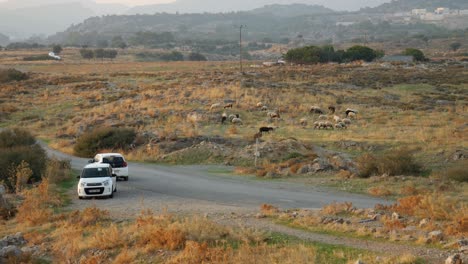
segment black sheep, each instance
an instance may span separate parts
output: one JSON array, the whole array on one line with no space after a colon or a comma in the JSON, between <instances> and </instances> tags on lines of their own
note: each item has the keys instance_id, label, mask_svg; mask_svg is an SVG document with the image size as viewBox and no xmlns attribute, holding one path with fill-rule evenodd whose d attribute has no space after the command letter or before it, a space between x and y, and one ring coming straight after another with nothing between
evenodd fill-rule
<instances>
[{"instance_id":1,"label":"black sheep","mask_svg":"<svg viewBox=\"0 0 468 264\"><path fill-rule=\"evenodd\" d=\"M259 129L259 133L265 133L263 132L269 133L269 132L274 130L274 128L272 127L260 127Z\"/></svg>"}]
</instances>

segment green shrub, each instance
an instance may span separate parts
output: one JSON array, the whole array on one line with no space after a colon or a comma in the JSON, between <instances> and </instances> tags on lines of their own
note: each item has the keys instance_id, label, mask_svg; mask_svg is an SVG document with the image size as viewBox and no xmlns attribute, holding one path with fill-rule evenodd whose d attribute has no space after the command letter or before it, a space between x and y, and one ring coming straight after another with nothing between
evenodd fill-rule
<instances>
[{"instance_id":1,"label":"green shrub","mask_svg":"<svg viewBox=\"0 0 468 264\"><path fill-rule=\"evenodd\" d=\"M0 181L4 183L9 190L14 190L16 182L16 178L11 176L11 172L17 168L22 162L26 162L32 171L32 174L29 180L35 182L40 180L45 168L47 159L46 153L42 147L37 144L33 136L29 132L18 129L6 130L0 132L0 167L3 168L0 172Z\"/></svg>"},{"instance_id":2,"label":"green shrub","mask_svg":"<svg viewBox=\"0 0 468 264\"><path fill-rule=\"evenodd\" d=\"M136 137L136 133L132 129L122 128L99 128L92 131L84 134L80 137L78 139L74 147L74 151L77 156L84 157L90 157L94 156L97 152L103 149L127 149Z\"/></svg>"},{"instance_id":3,"label":"green shrub","mask_svg":"<svg viewBox=\"0 0 468 264\"><path fill-rule=\"evenodd\" d=\"M415 61L426 61L429 59L427 59L422 51L418 49L411 48L407 48L403 53L403 55L410 56L412 56Z\"/></svg>"},{"instance_id":4,"label":"green shrub","mask_svg":"<svg viewBox=\"0 0 468 264\"><path fill-rule=\"evenodd\" d=\"M381 155L377 156L370 154L365 154L361 156L357 159L357 167L359 171L359 176L364 178L369 177L375 175L379 175L386 174L390 176L401 175L413 175L417 174L421 172L421 167L415 160L413 155L411 151L407 149L400 149L396 150L391 150Z\"/></svg>"},{"instance_id":5,"label":"green shrub","mask_svg":"<svg viewBox=\"0 0 468 264\"><path fill-rule=\"evenodd\" d=\"M28 78L28 76L27 74L22 72L15 69L9 68L11 69L0 69L0 83L4 83L12 81L19 81L24 80Z\"/></svg>"}]
</instances>

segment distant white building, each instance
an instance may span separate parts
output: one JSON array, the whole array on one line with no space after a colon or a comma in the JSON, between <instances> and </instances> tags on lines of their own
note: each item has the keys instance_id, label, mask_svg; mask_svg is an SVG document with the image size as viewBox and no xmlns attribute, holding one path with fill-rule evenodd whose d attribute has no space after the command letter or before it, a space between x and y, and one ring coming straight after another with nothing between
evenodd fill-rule
<instances>
[{"instance_id":1,"label":"distant white building","mask_svg":"<svg viewBox=\"0 0 468 264\"><path fill-rule=\"evenodd\" d=\"M440 8L435 9L434 13L440 15L446 15L450 14L450 9L448 8L442 7L438 7Z\"/></svg>"},{"instance_id":2,"label":"distant white building","mask_svg":"<svg viewBox=\"0 0 468 264\"><path fill-rule=\"evenodd\" d=\"M464 9L466 10L459 10L459 15L468 15L468 9Z\"/></svg>"},{"instance_id":3,"label":"distant white building","mask_svg":"<svg viewBox=\"0 0 468 264\"><path fill-rule=\"evenodd\" d=\"M416 16L425 15L427 13L427 9L412 9L411 12L411 14Z\"/></svg>"},{"instance_id":4,"label":"distant white building","mask_svg":"<svg viewBox=\"0 0 468 264\"><path fill-rule=\"evenodd\" d=\"M355 22L336 22L336 26L349 26L355 24Z\"/></svg>"}]
</instances>

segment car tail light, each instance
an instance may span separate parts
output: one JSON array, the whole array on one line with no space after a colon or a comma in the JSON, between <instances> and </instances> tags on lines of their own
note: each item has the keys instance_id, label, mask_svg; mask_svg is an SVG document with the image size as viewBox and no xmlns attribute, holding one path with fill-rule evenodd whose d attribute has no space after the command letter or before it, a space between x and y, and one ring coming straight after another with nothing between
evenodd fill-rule
<instances>
[{"instance_id":1,"label":"car tail light","mask_svg":"<svg viewBox=\"0 0 468 264\"><path fill-rule=\"evenodd\" d=\"M127 162L123 162L123 167L127 167Z\"/></svg>"}]
</instances>

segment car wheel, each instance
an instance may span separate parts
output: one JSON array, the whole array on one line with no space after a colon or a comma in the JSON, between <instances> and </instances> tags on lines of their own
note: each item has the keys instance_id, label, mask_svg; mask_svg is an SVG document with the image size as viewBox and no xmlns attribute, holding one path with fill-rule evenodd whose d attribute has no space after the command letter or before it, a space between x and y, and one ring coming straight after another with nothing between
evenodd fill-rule
<instances>
[{"instance_id":1,"label":"car wheel","mask_svg":"<svg viewBox=\"0 0 468 264\"><path fill-rule=\"evenodd\" d=\"M113 191L109 196L109 198L113 198L114 194L113 196Z\"/></svg>"},{"instance_id":2,"label":"car wheel","mask_svg":"<svg viewBox=\"0 0 468 264\"><path fill-rule=\"evenodd\" d=\"M78 196L78 197L81 201L83 198L82 196Z\"/></svg>"},{"instance_id":3,"label":"car wheel","mask_svg":"<svg viewBox=\"0 0 468 264\"><path fill-rule=\"evenodd\" d=\"M115 188L113 192L117 192L117 188Z\"/></svg>"},{"instance_id":4,"label":"car wheel","mask_svg":"<svg viewBox=\"0 0 468 264\"><path fill-rule=\"evenodd\" d=\"M125 181L128 181L129 179L128 175L127 177L124 178Z\"/></svg>"}]
</instances>

